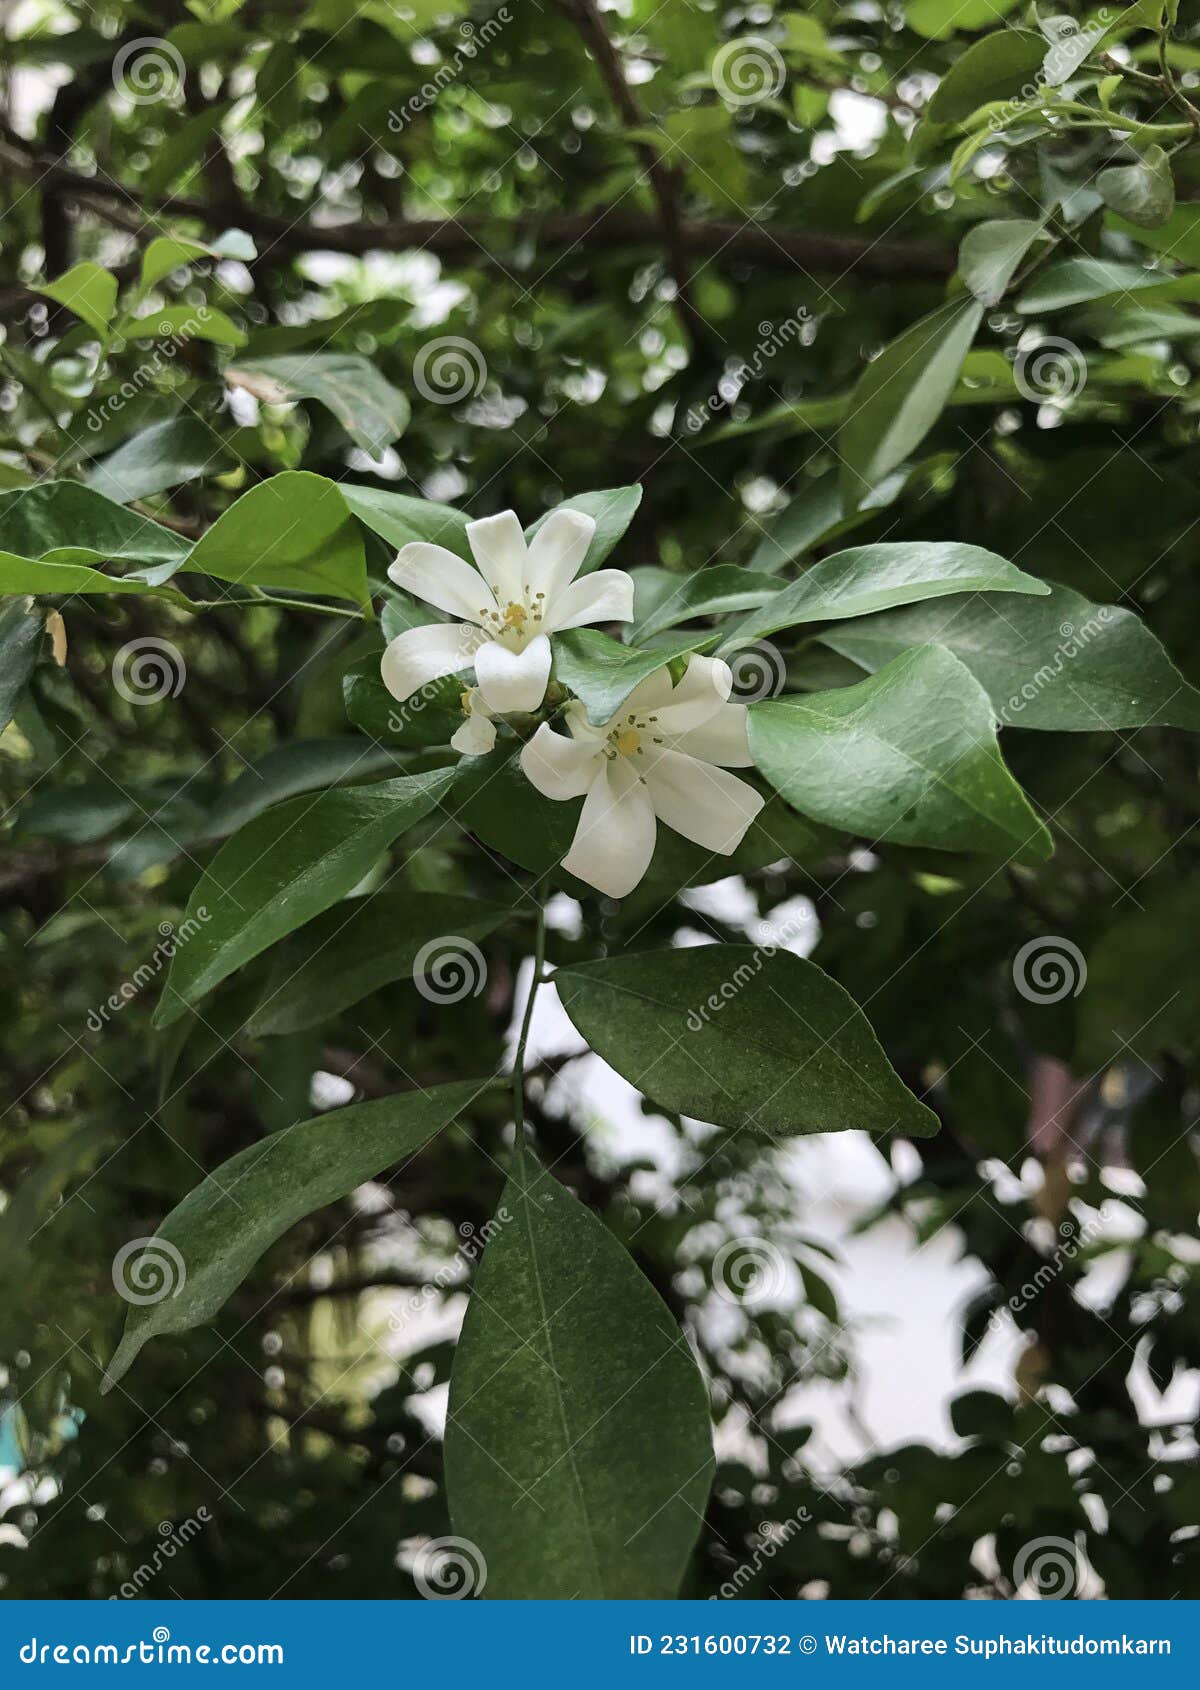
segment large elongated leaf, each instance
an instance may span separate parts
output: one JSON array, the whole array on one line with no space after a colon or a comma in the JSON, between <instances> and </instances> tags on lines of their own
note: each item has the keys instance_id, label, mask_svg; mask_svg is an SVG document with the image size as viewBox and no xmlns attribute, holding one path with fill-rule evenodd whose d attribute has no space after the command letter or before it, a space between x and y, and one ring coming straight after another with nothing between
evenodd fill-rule
<instances>
[{"instance_id":1,"label":"large elongated leaf","mask_svg":"<svg viewBox=\"0 0 1200 1690\"><path fill-rule=\"evenodd\" d=\"M191 893L177 946L154 1024L167 1026L235 969L339 900L359 882L384 849L431 810L448 791L454 772L438 770L355 788L341 788L288 800L254 819L221 847Z\"/></svg>"},{"instance_id":2,"label":"large elongated leaf","mask_svg":"<svg viewBox=\"0 0 1200 1690\"><path fill-rule=\"evenodd\" d=\"M622 956L560 968L553 977L564 1009L591 1047L655 1103L735 1131L771 1137L854 1129L926 1136L937 1130L937 1118L908 1091L890 1066L865 1016L846 991L814 964L783 950L725 944Z\"/></svg>"},{"instance_id":3,"label":"large elongated leaf","mask_svg":"<svg viewBox=\"0 0 1200 1690\"><path fill-rule=\"evenodd\" d=\"M371 361L358 354L327 351L272 355L243 360L226 372L226 380L273 404L309 398L331 412L353 442L376 459L404 430L411 415L406 396L386 381Z\"/></svg>"},{"instance_id":4,"label":"large elongated leaf","mask_svg":"<svg viewBox=\"0 0 1200 1690\"><path fill-rule=\"evenodd\" d=\"M530 539L556 510L568 509L582 512L595 520L596 528L580 571L583 575L597 568L611 553L628 528L640 504L643 490L639 484L629 486L585 492L566 499L536 520L526 531L526 538Z\"/></svg>"},{"instance_id":5,"label":"large elongated leaf","mask_svg":"<svg viewBox=\"0 0 1200 1690\"><path fill-rule=\"evenodd\" d=\"M250 489L237 500L195 544L186 566L232 582L330 595L363 603L369 598L362 539L334 482L308 472L284 472Z\"/></svg>"},{"instance_id":6,"label":"large elongated leaf","mask_svg":"<svg viewBox=\"0 0 1200 1690\"><path fill-rule=\"evenodd\" d=\"M827 823L873 839L958 851L979 851L1038 862L1052 853L1051 839L1006 768L997 743L995 718L986 693L964 665L942 646L930 645L907 651L870 679L839 690L752 705L749 714L750 748L758 769L797 809Z\"/></svg>"},{"instance_id":7,"label":"large elongated leaf","mask_svg":"<svg viewBox=\"0 0 1200 1690\"><path fill-rule=\"evenodd\" d=\"M450 894L413 891L405 887L341 902L282 945L275 968L252 1019L252 1028L259 1033L280 1034L315 1027L378 988L398 980L431 977L430 998L450 1003L484 988L486 972L473 944L515 913L509 906Z\"/></svg>"},{"instance_id":8,"label":"large elongated leaf","mask_svg":"<svg viewBox=\"0 0 1200 1690\"><path fill-rule=\"evenodd\" d=\"M206 475L217 475L232 468L236 459L218 434L196 415L188 414L161 421L136 433L90 469L86 484L93 490L118 503L126 503Z\"/></svg>"},{"instance_id":9,"label":"large elongated leaf","mask_svg":"<svg viewBox=\"0 0 1200 1690\"><path fill-rule=\"evenodd\" d=\"M348 483L338 483L338 489L351 512L369 528L398 549L411 541L426 541L436 543L469 560L472 555L466 539L467 514L452 507L394 492Z\"/></svg>"},{"instance_id":10,"label":"large elongated leaf","mask_svg":"<svg viewBox=\"0 0 1200 1690\"><path fill-rule=\"evenodd\" d=\"M1025 255L1043 233L1043 222L1033 219L998 219L977 224L967 234L960 245L959 260L960 274L971 293L984 304L990 306L999 302Z\"/></svg>"},{"instance_id":11,"label":"large elongated leaf","mask_svg":"<svg viewBox=\"0 0 1200 1690\"><path fill-rule=\"evenodd\" d=\"M711 629L672 635L652 645L628 647L594 628L576 628L554 637L554 676L585 703L590 721L601 725L608 720L638 683L678 656L711 645L720 637Z\"/></svg>"},{"instance_id":12,"label":"large elongated leaf","mask_svg":"<svg viewBox=\"0 0 1200 1690\"><path fill-rule=\"evenodd\" d=\"M956 59L941 80L929 103L928 116L934 123L951 124L963 121L985 103L1014 96L1040 71L1047 52L1047 43L1040 34L1013 28L997 30L975 43Z\"/></svg>"},{"instance_id":13,"label":"large elongated leaf","mask_svg":"<svg viewBox=\"0 0 1200 1690\"><path fill-rule=\"evenodd\" d=\"M819 542L830 541L842 533L869 521L877 510L885 508L897 498L908 480L908 471L901 469L887 477L863 498L857 511L848 512L837 470L832 468L807 486L782 510L762 524L762 536L750 561L751 570L775 573Z\"/></svg>"},{"instance_id":14,"label":"large elongated leaf","mask_svg":"<svg viewBox=\"0 0 1200 1690\"><path fill-rule=\"evenodd\" d=\"M842 486L847 511L855 510L866 496L919 445L946 406L982 318L984 306L975 299L956 299L938 308L897 337L863 371L852 393L848 414L839 431L838 446L842 461Z\"/></svg>"},{"instance_id":15,"label":"large elongated leaf","mask_svg":"<svg viewBox=\"0 0 1200 1690\"><path fill-rule=\"evenodd\" d=\"M6 728L19 702L36 662L43 631L42 618L31 601L20 600L0 606L0 734Z\"/></svg>"},{"instance_id":16,"label":"large elongated leaf","mask_svg":"<svg viewBox=\"0 0 1200 1690\"><path fill-rule=\"evenodd\" d=\"M985 548L953 542L897 542L848 549L822 560L744 619L728 635L725 644L732 647L798 624L848 618L902 604L969 591L1003 591L1016 594L1045 595L1046 585Z\"/></svg>"},{"instance_id":17,"label":"large elongated leaf","mask_svg":"<svg viewBox=\"0 0 1200 1690\"><path fill-rule=\"evenodd\" d=\"M1052 311L1116 294L1122 295L1160 286L1171 280L1168 275L1130 264L1087 258L1065 259L1049 267L1039 275L1015 302L1015 311L1028 315Z\"/></svg>"},{"instance_id":18,"label":"large elongated leaf","mask_svg":"<svg viewBox=\"0 0 1200 1690\"><path fill-rule=\"evenodd\" d=\"M608 1229L543 1169L529 1152L519 1148L481 1264L454 1362L445 1444L446 1473L454 1530L476 1545L485 1559L487 1597L559 1599L670 1598L677 1591L706 1506L713 1465L707 1395L698 1368L665 1306Z\"/></svg>"},{"instance_id":19,"label":"large elongated leaf","mask_svg":"<svg viewBox=\"0 0 1200 1690\"><path fill-rule=\"evenodd\" d=\"M936 604L913 605L822 632L821 641L868 670L875 671L908 647L934 642L952 651L984 687L1002 723L1055 731L1103 731L1153 725L1200 729L1200 694L1184 680L1155 636L1134 612L1096 603L1053 583L1048 597L1037 599L983 596L951 598Z\"/></svg>"},{"instance_id":20,"label":"large elongated leaf","mask_svg":"<svg viewBox=\"0 0 1200 1690\"><path fill-rule=\"evenodd\" d=\"M133 1305L120 1343L106 1372L106 1390L125 1374L146 1342L156 1335L183 1331L210 1320L262 1255L295 1221L344 1196L385 1168L409 1158L472 1103L489 1082L469 1080L387 1097L325 1114L279 1132L241 1151L204 1179L162 1222L144 1252L124 1265L127 1282L141 1293L163 1287L162 1298Z\"/></svg>"},{"instance_id":21,"label":"large elongated leaf","mask_svg":"<svg viewBox=\"0 0 1200 1690\"><path fill-rule=\"evenodd\" d=\"M76 482L63 480L44 482L0 495L0 552L24 558L67 564L93 564L111 560L147 564L163 563L178 566L191 550L190 543L168 529Z\"/></svg>"},{"instance_id":22,"label":"large elongated leaf","mask_svg":"<svg viewBox=\"0 0 1200 1690\"><path fill-rule=\"evenodd\" d=\"M655 608L635 629L635 637L642 642L664 630L696 618L752 608L762 604L778 591L778 583L772 576L729 565L717 565L690 576L677 576L671 586L661 596Z\"/></svg>"}]
</instances>

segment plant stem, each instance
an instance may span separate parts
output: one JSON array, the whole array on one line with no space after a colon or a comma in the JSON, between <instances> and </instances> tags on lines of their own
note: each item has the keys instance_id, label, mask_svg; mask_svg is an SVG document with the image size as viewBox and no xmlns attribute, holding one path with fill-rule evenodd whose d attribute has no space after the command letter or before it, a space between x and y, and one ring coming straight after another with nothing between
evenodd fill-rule
<instances>
[{"instance_id":1,"label":"plant stem","mask_svg":"<svg viewBox=\"0 0 1200 1690\"><path fill-rule=\"evenodd\" d=\"M525 1125L524 1094L524 1064L535 999L539 986L542 982L545 953L545 910L539 906L535 939L534 966L526 1001L514 1059L512 1083L516 1139L515 1146L519 1154L524 1142Z\"/></svg>"}]
</instances>

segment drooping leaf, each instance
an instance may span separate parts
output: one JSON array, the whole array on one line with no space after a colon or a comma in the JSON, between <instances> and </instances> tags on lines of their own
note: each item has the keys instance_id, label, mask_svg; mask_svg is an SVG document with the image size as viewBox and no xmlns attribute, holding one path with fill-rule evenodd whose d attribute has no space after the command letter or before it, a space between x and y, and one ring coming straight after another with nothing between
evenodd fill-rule
<instances>
[{"instance_id":1,"label":"drooping leaf","mask_svg":"<svg viewBox=\"0 0 1200 1690\"><path fill-rule=\"evenodd\" d=\"M554 637L554 677L585 703L590 721L599 724L606 722L638 683L678 656L714 644L719 635L709 629L674 635L652 645L628 647L598 630L586 627L571 629Z\"/></svg>"},{"instance_id":2,"label":"drooping leaf","mask_svg":"<svg viewBox=\"0 0 1200 1690\"><path fill-rule=\"evenodd\" d=\"M1169 219L1175 207L1175 188L1169 157L1160 146L1155 145L1147 149L1139 162L1126 166L1112 166L1100 172L1096 184L1107 205L1130 222L1144 228L1157 228Z\"/></svg>"},{"instance_id":3,"label":"drooping leaf","mask_svg":"<svg viewBox=\"0 0 1200 1690\"><path fill-rule=\"evenodd\" d=\"M999 219L976 224L964 237L959 250L959 271L970 292L985 305L992 306L999 302L1025 256L1043 233L1043 222L1033 219Z\"/></svg>"},{"instance_id":4,"label":"drooping leaf","mask_svg":"<svg viewBox=\"0 0 1200 1690\"><path fill-rule=\"evenodd\" d=\"M886 477L863 499L857 511L847 511L837 469L828 471L804 489L782 510L762 523L762 535L749 563L752 570L775 573L820 542L828 541L871 519L875 512L893 503L907 484L908 472L901 469Z\"/></svg>"},{"instance_id":5,"label":"drooping leaf","mask_svg":"<svg viewBox=\"0 0 1200 1690\"><path fill-rule=\"evenodd\" d=\"M417 978L413 967L423 954L422 976L433 973L432 1000L453 1003L484 988L487 972L474 952L474 944L515 913L509 906L450 894L420 892L403 887L366 895L337 904L281 946L278 961L250 1023L253 1031L275 1035L316 1027L375 990L396 980Z\"/></svg>"},{"instance_id":6,"label":"drooping leaf","mask_svg":"<svg viewBox=\"0 0 1200 1690\"><path fill-rule=\"evenodd\" d=\"M897 605L969 591L999 590L1015 594L1045 595L1047 587L996 554L977 546L948 542L887 542L844 550L820 561L738 624L725 638L723 649L765 637L784 628L817 621L840 620Z\"/></svg>"},{"instance_id":7,"label":"drooping leaf","mask_svg":"<svg viewBox=\"0 0 1200 1690\"><path fill-rule=\"evenodd\" d=\"M990 102L1018 95L1040 70L1047 51L1046 41L1039 33L1004 27L995 31L973 44L955 60L940 81L928 105L928 117L937 124L954 124L969 118L978 108Z\"/></svg>"},{"instance_id":8,"label":"drooping leaf","mask_svg":"<svg viewBox=\"0 0 1200 1690\"><path fill-rule=\"evenodd\" d=\"M159 1285L172 1288L158 1300L131 1306L121 1341L106 1372L105 1390L124 1376L146 1342L154 1336L182 1331L211 1320L264 1252L296 1221L347 1194L385 1168L408 1160L456 1117L465 1112L489 1082L468 1080L395 1095L324 1114L283 1130L247 1147L208 1175L163 1221L140 1255L125 1266L133 1286L157 1272Z\"/></svg>"},{"instance_id":9,"label":"drooping leaf","mask_svg":"<svg viewBox=\"0 0 1200 1690\"><path fill-rule=\"evenodd\" d=\"M837 437L842 461L842 487L847 510L856 509L866 496L919 445L945 408L982 318L984 306L975 299L952 299L896 337L863 371L851 396L849 410Z\"/></svg>"},{"instance_id":10,"label":"drooping leaf","mask_svg":"<svg viewBox=\"0 0 1200 1690\"><path fill-rule=\"evenodd\" d=\"M1186 683L1155 636L1136 614L1114 606L1098 605L1064 587L1052 584L1046 598L973 596L899 609L821 633L821 641L872 672L911 646L935 642L953 652L983 686L1001 723L1055 731L1107 731L1153 725L1200 729L1200 693Z\"/></svg>"},{"instance_id":11,"label":"drooping leaf","mask_svg":"<svg viewBox=\"0 0 1200 1690\"><path fill-rule=\"evenodd\" d=\"M41 643L44 620L31 600L19 599L0 606L0 734L8 726L35 666Z\"/></svg>"},{"instance_id":12,"label":"drooping leaf","mask_svg":"<svg viewBox=\"0 0 1200 1690\"><path fill-rule=\"evenodd\" d=\"M46 594L156 592L178 598L178 592L165 585L181 566L190 552L189 542L142 515L127 510L77 481L50 481L0 494L0 592ZM109 575L92 566L108 560L137 563L140 567Z\"/></svg>"},{"instance_id":13,"label":"drooping leaf","mask_svg":"<svg viewBox=\"0 0 1200 1690\"><path fill-rule=\"evenodd\" d=\"M321 791L347 781L364 781L368 776L396 766L396 760L383 749L364 745L360 738L349 736L317 740L291 739L281 742L260 756L248 761L235 780L225 787L210 809L210 837L219 838L233 833L272 806L306 792Z\"/></svg>"},{"instance_id":14,"label":"drooping leaf","mask_svg":"<svg viewBox=\"0 0 1200 1690\"><path fill-rule=\"evenodd\" d=\"M569 498L545 513L526 529L526 539L531 538L557 509L576 510L592 517L596 523L596 529L580 571L583 575L597 568L612 552L627 530L641 502L642 488L639 483L629 486L585 492ZM627 567L627 563L619 563L619 567Z\"/></svg>"},{"instance_id":15,"label":"drooping leaf","mask_svg":"<svg viewBox=\"0 0 1200 1690\"><path fill-rule=\"evenodd\" d=\"M620 956L558 968L554 979L563 1008L592 1048L659 1106L726 1128L771 1137L856 1129L926 1136L937 1130L936 1117L907 1090L890 1066L865 1016L846 991L814 964L787 952L746 945L720 944Z\"/></svg>"},{"instance_id":16,"label":"drooping leaf","mask_svg":"<svg viewBox=\"0 0 1200 1690\"><path fill-rule=\"evenodd\" d=\"M487 1570L483 1596L504 1599L663 1599L676 1594L706 1506L712 1475L710 1417L706 1391L695 1361L664 1304L609 1230L520 1147L479 1270L454 1362L445 1441L446 1476L454 1529L481 1551Z\"/></svg>"},{"instance_id":17,"label":"drooping leaf","mask_svg":"<svg viewBox=\"0 0 1200 1690\"><path fill-rule=\"evenodd\" d=\"M249 489L217 519L192 549L186 567L232 582L328 595L364 603L369 598L362 538L334 482L307 472L283 472Z\"/></svg>"},{"instance_id":18,"label":"drooping leaf","mask_svg":"<svg viewBox=\"0 0 1200 1690\"><path fill-rule=\"evenodd\" d=\"M127 503L207 475L219 475L234 467L235 459L222 438L199 417L189 412L142 429L90 468L85 485L119 504Z\"/></svg>"},{"instance_id":19,"label":"drooping leaf","mask_svg":"<svg viewBox=\"0 0 1200 1690\"><path fill-rule=\"evenodd\" d=\"M329 411L354 443L374 458L380 457L387 446L404 432L412 412L406 396L390 384L370 361L359 354L325 351L264 356L243 360L226 371L226 380L268 403L287 403L309 398Z\"/></svg>"},{"instance_id":20,"label":"drooping leaf","mask_svg":"<svg viewBox=\"0 0 1200 1690\"><path fill-rule=\"evenodd\" d=\"M1043 861L1052 851L1051 839L1005 766L998 747L995 718L986 693L967 668L942 646L928 645L904 653L866 681L833 691L754 704L749 711L749 742L756 765L776 789L806 815L873 840L953 851L979 851L1024 861Z\"/></svg>"},{"instance_id":21,"label":"drooping leaf","mask_svg":"<svg viewBox=\"0 0 1200 1690\"><path fill-rule=\"evenodd\" d=\"M291 799L257 816L222 846L193 889L180 932L187 928L190 936L176 947L154 1025L168 1026L234 970L342 898L360 881L386 847L429 812L448 793L453 771L438 770L354 788L340 788Z\"/></svg>"}]
</instances>

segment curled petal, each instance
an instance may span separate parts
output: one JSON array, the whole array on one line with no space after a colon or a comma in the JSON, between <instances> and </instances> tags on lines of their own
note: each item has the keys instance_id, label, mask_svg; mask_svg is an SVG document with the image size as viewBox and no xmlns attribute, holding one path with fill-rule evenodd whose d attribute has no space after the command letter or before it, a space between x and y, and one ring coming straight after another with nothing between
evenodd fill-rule
<instances>
[{"instance_id":1,"label":"curled petal","mask_svg":"<svg viewBox=\"0 0 1200 1690\"><path fill-rule=\"evenodd\" d=\"M645 771L648 791L656 816L675 831L706 850L728 855L734 851L766 800L754 788L737 777L669 748L658 755Z\"/></svg>"},{"instance_id":2,"label":"curled petal","mask_svg":"<svg viewBox=\"0 0 1200 1690\"><path fill-rule=\"evenodd\" d=\"M708 721L721 710L729 698L732 687L732 675L728 665L718 659L692 654L689 659L687 669L666 703L659 706L657 712L662 732L672 736L682 734Z\"/></svg>"},{"instance_id":3,"label":"curled petal","mask_svg":"<svg viewBox=\"0 0 1200 1690\"><path fill-rule=\"evenodd\" d=\"M465 755L484 755L494 748L497 735L496 727L492 719L474 709L452 736L450 743L454 749Z\"/></svg>"},{"instance_id":4,"label":"curled petal","mask_svg":"<svg viewBox=\"0 0 1200 1690\"><path fill-rule=\"evenodd\" d=\"M494 640L481 645L474 660L479 689L488 708L496 713L527 712L538 709L544 698L551 665L551 649L549 640L544 634L536 636L522 651L516 652Z\"/></svg>"},{"instance_id":5,"label":"curled petal","mask_svg":"<svg viewBox=\"0 0 1200 1690\"><path fill-rule=\"evenodd\" d=\"M604 621L631 620L633 616L634 582L625 571L607 569L594 572L564 588L557 596L548 600L547 621L551 632Z\"/></svg>"},{"instance_id":6,"label":"curled petal","mask_svg":"<svg viewBox=\"0 0 1200 1690\"><path fill-rule=\"evenodd\" d=\"M560 735L544 722L522 749L520 760L523 772L532 785L546 797L558 801L581 797L603 770L603 759L597 744Z\"/></svg>"},{"instance_id":7,"label":"curled petal","mask_svg":"<svg viewBox=\"0 0 1200 1690\"><path fill-rule=\"evenodd\" d=\"M751 766L753 761L748 745L747 722L747 708L744 704L727 703L705 722L671 738L673 749L708 763L730 768Z\"/></svg>"},{"instance_id":8,"label":"curled petal","mask_svg":"<svg viewBox=\"0 0 1200 1690\"><path fill-rule=\"evenodd\" d=\"M466 529L467 539L482 575L493 591L499 606L522 601L528 574L528 552L522 528L514 511L509 510L468 523Z\"/></svg>"},{"instance_id":9,"label":"curled petal","mask_svg":"<svg viewBox=\"0 0 1200 1690\"><path fill-rule=\"evenodd\" d=\"M422 600L449 614L471 623L479 624L484 613L497 608L491 589L477 570L447 549L429 542L412 542L402 548L388 570L389 577L395 584Z\"/></svg>"},{"instance_id":10,"label":"curled petal","mask_svg":"<svg viewBox=\"0 0 1200 1690\"><path fill-rule=\"evenodd\" d=\"M642 879L653 855L656 835L655 815L646 785L640 781L628 758L618 757L606 762L602 773L590 786L570 851L562 863L565 870L607 895L618 899L630 893Z\"/></svg>"},{"instance_id":11,"label":"curled petal","mask_svg":"<svg viewBox=\"0 0 1200 1690\"><path fill-rule=\"evenodd\" d=\"M578 576L595 531L595 520L581 511L559 509L551 513L529 542L528 580L534 592L544 592L549 603Z\"/></svg>"},{"instance_id":12,"label":"curled petal","mask_svg":"<svg viewBox=\"0 0 1200 1690\"><path fill-rule=\"evenodd\" d=\"M466 671L474 665L477 651L484 637L479 629L459 624L434 624L404 631L388 644L381 661L381 676L389 692L401 703L427 684L449 674Z\"/></svg>"}]
</instances>

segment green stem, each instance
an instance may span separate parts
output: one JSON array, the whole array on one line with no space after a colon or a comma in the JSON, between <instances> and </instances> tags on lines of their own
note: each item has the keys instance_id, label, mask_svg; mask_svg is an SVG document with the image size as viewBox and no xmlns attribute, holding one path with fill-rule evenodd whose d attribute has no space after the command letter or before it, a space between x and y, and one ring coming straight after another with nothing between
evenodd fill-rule
<instances>
[{"instance_id":1,"label":"green stem","mask_svg":"<svg viewBox=\"0 0 1200 1690\"><path fill-rule=\"evenodd\" d=\"M524 1065L536 994L542 981L545 956L545 937L546 929L544 908L539 908L535 940L534 969L526 1001L514 1059L512 1085L516 1137L515 1146L519 1154L524 1142L525 1130L524 1086Z\"/></svg>"},{"instance_id":2,"label":"green stem","mask_svg":"<svg viewBox=\"0 0 1200 1690\"><path fill-rule=\"evenodd\" d=\"M251 589L250 598L243 600L227 598L215 600L190 600L189 609L198 610L238 608L252 603L291 608L326 616L354 620L367 620L362 611L349 609L286 597Z\"/></svg>"}]
</instances>

